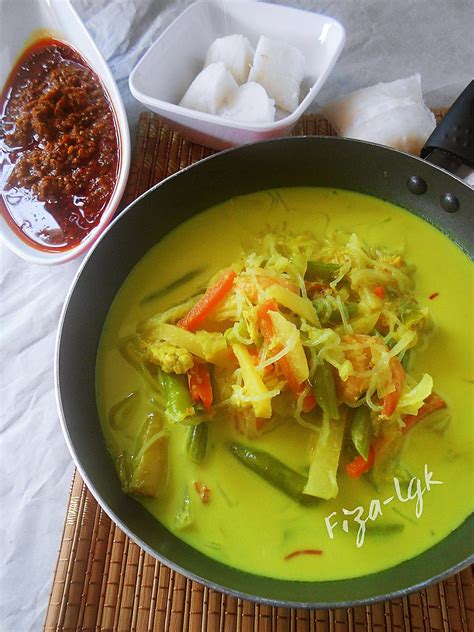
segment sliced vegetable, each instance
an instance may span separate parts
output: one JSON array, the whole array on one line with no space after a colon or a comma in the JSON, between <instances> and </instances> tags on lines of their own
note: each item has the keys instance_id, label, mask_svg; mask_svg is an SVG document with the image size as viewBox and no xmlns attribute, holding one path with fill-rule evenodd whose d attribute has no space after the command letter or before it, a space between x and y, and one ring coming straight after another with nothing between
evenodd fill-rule
<instances>
[{"instance_id":1,"label":"sliced vegetable","mask_svg":"<svg viewBox=\"0 0 474 632\"><path fill-rule=\"evenodd\" d=\"M117 472L121 485L122 490L126 493L128 492L129 485L132 474L132 463L131 458L127 451L123 451L117 458L115 463Z\"/></svg>"},{"instance_id":2,"label":"sliced vegetable","mask_svg":"<svg viewBox=\"0 0 474 632\"><path fill-rule=\"evenodd\" d=\"M318 280L331 282L335 278L340 268L339 264L332 263L328 263L316 261L308 261L305 276L305 280L312 281L318 281Z\"/></svg>"},{"instance_id":3,"label":"sliced vegetable","mask_svg":"<svg viewBox=\"0 0 474 632\"><path fill-rule=\"evenodd\" d=\"M342 321L340 310L334 305L328 303L327 299L323 298L317 298L313 300L313 304L320 322L323 327L329 324L333 325L340 324ZM353 318L358 312L358 307L356 303L348 301L343 304L346 309L348 319Z\"/></svg>"},{"instance_id":4,"label":"sliced vegetable","mask_svg":"<svg viewBox=\"0 0 474 632\"><path fill-rule=\"evenodd\" d=\"M124 398L115 404L111 409L109 413L109 424L112 429L117 430L123 430L129 423L138 402L138 392L131 392Z\"/></svg>"},{"instance_id":5,"label":"sliced vegetable","mask_svg":"<svg viewBox=\"0 0 474 632\"><path fill-rule=\"evenodd\" d=\"M367 335L373 332L380 317L380 312L376 311L368 314L362 315L358 317L351 320L351 326L354 334L363 334ZM335 330L339 332L339 328ZM341 333L345 333L342 330Z\"/></svg>"},{"instance_id":6,"label":"sliced vegetable","mask_svg":"<svg viewBox=\"0 0 474 632\"><path fill-rule=\"evenodd\" d=\"M406 327L410 329L421 329L425 322L427 314L427 310L422 310L414 301L408 301L401 304L399 308L399 317Z\"/></svg>"},{"instance_id":7,"label":"sliced vegetable","mask_svg":"<svg viewBox=\"0 0 474 632\"><path fill-rule=\"evenodd\" d=\"M290 385L291 389L291 382L299 385L307 380L309 376L309 372L308 365L303 346L301 340L299 331L295 325L289 321L281 314L275 311L270 311L269 316L272 324L276 342L285 347L292 338L296 341L294 344L282 358L283 362L280 366L292 376L289 380L285 372L285 377Z\"/></svg>"},{"instance_id":8,"label":"sliced vegetable","mask_svg":"<svg viewBox=\"0 0 474 632\"><path fill-rule=\"evenodd\" d=\"M135 454L132 461L133 471L127 489L128 493L144 496L156 497L164 490L167 481L168 461L168 438L163 429L163 422L157 413L151 413L147 418L137 442Z\"/></svg>"},{"instance_id":9,"label":"sliced vegetable","mask_svg":"<svg viewBox=\"0 0 474 632\"><path fill-rule=\"evenodd\" d=\"M433 379L429 374L425 373L422 377L421 380L408 390L403 391L398 407L399 415L416 415L427 399L433 392Z\"/></svg>"},{"instance_id":10,"label":"sliced vegetable","mask_svg":"<svg viewBox=\"0 0 474 632\"><path fill-rule=\"evenodd\" d=\"M385 296L385 289L383 286L379 285L378 286L374 286L372 290L373 292L378 298L383 299Z\"/></svg>"},{"instance_id":11,"label":"sliced vegetable","mask_svg":"<svg viewBox=\"0 0 474 632\"><path fill-rule=\"evenodd\" d=\"M302 412L305 413L311 412L317 405L317 402L312 391L310 389L303 401ZM310 387L310 383L308 381L307 386ZM305 384L303 384L303 391L305 387L306 388Z\"/></svg>"},{"instance_id":12,"label":"sliced vegetable","mask_svg":"<svg viewBox=\"0 0 474 632\"><path fill-rule=\"evenodd\" d=\"M134 368L140 373L147 384L156 393L161 395L161 391L160 384L150 372L146 364L146 353L138 336L131 336L123 339L119 342L119 350L123 358Z\"/></svg>"},{"instance_id":13,"label":"sliced vegetable","mask_svg":"<svg viewBox=\"0 0 474 632\"><path fill-rule=\"evenodd\" d=\"M309 374L306 357L298 334L298 339L301 349L297 354L292 356L288 353L279 359L276 363L288 384L289 387L295 397L299 397L305 387L305 383ZM277 342L277 335L272 315L279 315L276 300L272 299L261 305L258 311L258 320L260 330L265 341L273 353L278 354L285 348L281 342ZM308 412L314 407L314 403L309 395L304 399L303 412ZM280 329L280 336L284 336L285 324ZM295 335L292 330L287 331L288 336ZM304 359L300 356L302 351ZM299 379L307 373L306 377ZM297 363L300 362L299 370ZM288 321L282 317L284 321Z\"/></svg>"},{"instance_id":14,"label":"sliced vegetable","mask_svg":"<svg viewBox=\"0 0 474 632\"><path fill-rule=\"evenodd\" d=\"M392 357L390 360L390 366L392 377L393 391L389 393L384 397L382 415L387 418L394 413L400 399L405 379L405 372L402 365L397 357Z\"/></svg>"},{"instance_id":15,"label":"sliced vegetable","mask_svg":"<svg viewBox=\"0 0 474 632\"><path fill-rule=\"evenodd\" d=\"M257 274L255 277L251 276L237 277L236 284L243 289L248 297L253 303L257 303L259 299L259 293L258 289L265 290L273 286L278 285L295 294L299 294L299 289L297 285L291 281L285 278L262 275Z\"/></svg>"},{"instance_id":16,"label":"sliced vegetable","mask_svg":"<svg viewBox=\"0 0 474 632\"><path fill-rule=\"evenodd\" d=\"M372 440L372 426L370 410L365 404L356 409L352 420L351 429L351 436L354 446L359 454L364 460L368 459L370 447Z\"/></svg>"},{"instance_id":17,"label":"sliced vegetable","mask_svg":"<svg viewBox=\"0 0 474 632\"><path fill-rule=\"evenodd\" d=\"M178 321L178 326L189 331L195 331L199 326L225 298L232 288L236 274L235 270L228 269L212 287L208 288L204 295L201 297L187 315Z\"/></svg>"},{"instance_id":18,"label":"sliced vegetable","mask_svg":"<svg viewBox=\"0 0 474 632\"><path fill-rule=\"evenodd\" d=\"M192 424L198 423L196 416L195 411L189 390L186 376L182 375L168 374L162 371L160 377L166 396L166 417L173 423L179 423Z\"/></svg>"},{"instance_id":19,"label":"sliced vegetable","mask_svg":"<svg viewBox=\"0 0 474 632\"><path fill-rule=\"evenodd\" d=\"M307 505L317 503L316 499L305 494L304 490L307 480L304 476L293 470L267 452L253 449L239 443L231 443L229 446L231 453L244 465L273 486L300 504Z\"/></svg>"},{"instance_id":20,"label":"sliced vegetable","mask_svg":"<svg viewBox=\"0 0 474 632\"><path fill-rule=\"evenodd\" d=\"M353 478L358 478L363 474L369 471L374 463L375 459L375 449L372 445L369 450L368 458L366 459L359 455L351 462L346 466L346 470L347 474Z\"/></svg>"},{"instance_id":21,"label":"sliced vegetable","mask_svg":"<svg viewBox=\"0 0 474 632\"><path fill-rule=\"evenodd\" d=\"M304 493L324 499L335 498L338 492L337 472L344 433L346 414L341 414L339 419L329 419L324 415L322 428L315 447L312 453L308 481L304 489Z\"/></svg>"},{"instance_id":22,"label":"sliced vegetable","mask_svg":"<svg viewBox=\"0 0 474 632\"><path fill-rule=\"evenodd\" d=\"M195 363L193 367L188 372L188 382L191 395L194 402L202 402L202 403L206 409L210 409L213 401L213 394L209 370L207 364Z\"/></svg>"},{"instance_id":23,"label":"sliced vegetable","mask_svg":"<svg viewBox=\"0 0 474 632\"><path fill-rule=\"evenodd\" d=\"M144 368L144 364L146 356L146 352L140 344L140 340L138 336L130 336L119 341L119 350L124 359L139 372L142 372Z\"/></svg>"},{"instance_id":24,"label":"sliced vegetable","mask_svg":"<svg viewBox=\"0 0 474 632\"><path fill-rule=\"evenodd\" d=\"M286 288L279 285L273 285L266 290L267 296L276 300L281 305L303 318L312 325L319 326L319 320L315 308L309 299L302 297Z\"/></svg>"},{"instance_id":25,"label":"sliced vegetable","mask_svg":"<svg viewBox=\"0 0 474 632\"><path fill-rule=\"evenodd\" d=\"M267 343L271 342L274 336L274 332L272 322L270 318L269 312L274 311L278 311L278 303L273 299L269 299L271 300L266 301L259 306L257 314L259 326L261 332L264 339Z\"/></svg>"},{"instance_id":26,"label":"sliced vegetable","mask_svg":"<svg viewBox=\"0 0 474 632\"><path fill-rule=\"evenodd\" d=\"M430 414L436 411L447 407L446 402L439 396L433 392L428 397L416 415L404 415L402 418L405 423L405 427L401 430L405 432L421 420Z\"/></svg>"},{"instance_id":27,"label":"sliced vegetable","mask_svg":"<svg viewBox=\"0 0 474 632\"><path fill-rule=\"evenodd\" d=\"M203 360L225 368L229 367L229 349L225 338L222 333L200 331L196 333L192 333L172 324L160 322L154 325L152 329L147 330L147 338L154 338L155 340L168 342L176 347L184 349L193 355Z\"/></svg>"},{"instance_id":28,"label":"sliced vegetable","mask_svg":"<svg viewBox=\"0 0 474 632\"><path fill-rule=\"evenodd\" d=\"M321 409L325 412L329 419L339 419L339 410L336 395L336 390L333 371L332 367L327 361L323 360L316 368L312 387L314 396Z\"/></svg>"},{"instance_id":29,"label":"sliced vegetable","mask_svg":"<svg viewBox=\"0 0 474 632\"><path fill-rule=\"evenodd\" d=\"M271 403L271 397L269 392L262 379L262 378L253 362L252 358L245 346L239 343L232 344L232 349L237 359L242 372L242 376L246 391L247 397L252 398L250 401L256 417L267 419L271 417L272 412Z\"/></svg>"},{"instance_id":30,"label":"sliced vegetable","mask_svg":"<svg viewBox=\"0 0 474 632\"><path fill-rule=\"evenodd\" d=\"M190 459L196 463L201 464L205 459L207 450L208 428L208 422L204 421L189 428L187 446L187 453Z\"/></svg>"},{"instance_id":31,"label":"sliced vegetable","mask_svg":"<svg viewBox=\"0 0 474 632\"><path fill-rule=\"evenodd\" d=\"M412 360L413 354L411 349L410 349L405 352L405 353L402 360L401 361L402 367L404 368L405 372L407 372Z\"/></svg>"}]
</instances>

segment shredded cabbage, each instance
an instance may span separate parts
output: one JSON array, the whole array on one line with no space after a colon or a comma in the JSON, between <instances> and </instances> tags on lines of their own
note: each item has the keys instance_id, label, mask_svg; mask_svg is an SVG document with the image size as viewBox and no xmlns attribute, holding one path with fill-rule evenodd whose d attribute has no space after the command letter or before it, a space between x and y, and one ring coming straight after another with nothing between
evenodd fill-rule
<instances>
[{"instance_id":1,"label":"shredded cabbage","mask_svg":"<svg viewBox=\"0 0 474 632\"><path fill-rule=\"evenodd\" d=\"M429 311L418 304L415 294L414 268L405 262L402 254L366 246L356 234L333 233L318 241L310 233L296 234L266 232L249 252L243 252L239 261L232 264L237 276L223 298L206 313L201 329L195 332L182 331L178 322L192 307L199 308L202 296L195 297L147 320L138 327L137 358L146 363L145 375L152 379L154 367L170 344L213 367L213 409L222 420L241 419L236 428L251 438L259 435L262 421L281 418L309 430L317 437L316 448L306 461L312 460L307 492L329 498L337 493L337 468L347 409L363 406L369 408L373 436L401 431L404 415L416 415L433 390L433 380L427 373L417 382L401 364L406 352L420 345L428 332ZM315 378L322 363L327 363L334 379L333 396L341 412L341 422L337 424L319 411L309 411L320 395ZM219 270L209 284L210 289L223 273ZM319 481L324 464L328 463L323 478ZM134 367L138 360L130 358Z\"/></svg>"}]
</instances>

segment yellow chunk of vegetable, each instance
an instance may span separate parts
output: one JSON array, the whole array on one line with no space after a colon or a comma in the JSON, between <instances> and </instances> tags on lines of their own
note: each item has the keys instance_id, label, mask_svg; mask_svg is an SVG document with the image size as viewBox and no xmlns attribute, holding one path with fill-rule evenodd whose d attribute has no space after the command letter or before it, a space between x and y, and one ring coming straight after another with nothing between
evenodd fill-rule
<instances>
[{"instance_id":1,"label":"yellow chunk of vegetable","mask_svg":"<svg viewBox=\"0 0 474 632\"><path fill-rule=\"evenodd\" d=\"M203 331L205 330L199 330L195 334L202 349L202 354L207 362L229 368L231 365L228 344L226 339L222 333Z\"/></svg>"},{"instance_id":2,"label":"yellow chunk of vegetable","mask_svg":"<svg viewBox=\"0 0 474 632\"><path fill-rule=\"evenodd\" d=\"M354 333L361 334L371 334L375 327L380 316L380 310L372 313L366 314L363 315L351 320L350 324ZM344 326L340 326L335 329L336 333L343 335L347 332Z\"/></svg>"},{"instance_id":3,"label":"yellow chunk of vegetable","mask_svg":"<svg viewBox=\"0 0 474 632\"><path fill-rule=\"evenodd\" d=\"M307 361L303 346L301 342L299 331L295 325L287 320L280 312L270 311L268 313L271 319L276 339L283 347L290 346L289 350L285 357L288 358L294 378L299 385L309 378L309 370ZM290 342L295 341L293 345Z\"/></svg>"},{"instance_id":4,"label":"yellow chunk of vegetable","mask_svg":"<svg viewBox=\"0 0 474 632\"><path fill-rule=\"evenodd\" d=\"M175 325L167 323L159 323L154 330L154 334L158 340L163 340L168 342L175 346L186 350L192 354L208 362L225 367L229 367L229 355L227 342L222 333L212 333L201 331L193 333Z\"/></svg>"},{"instance_id":5,"label":"yellow chunk of vegetable","mask_svg":"<svg viewBox=\"0 0 474 632\"><path fill-rule=\"evenodd\" d=\"M148 416L138 442L136 454L132 461L132 474L126 490L129 493L144 496L156 497L164 490L167 481L168 461L168 438L163 429L163 422L157 414L153 413Z\"/></svg>"},{"instance_id":6,"label":"yellow chunk of vegetable","mask_svg":"<svg viewBox=\"0 0 474 632\"><path fill-rule=\"evenodd\" d=\"M271 298L273 298L280 304L303 318L312 325L316 326L320 326L319 320L315 308L309 299L299 296L287 288L280 285L272 285L266 290L266 294Z\"/></svg>"},{"instance_id":7,"label":"yellow chunk of vegetable","mask_svg":"<svg viewBox=\"0 0 474 632\"><path fill-rule=\"evenodd\" d=\"M337 472L344 433L345 419L345 414L342 414L338 420L330 419L325 416L323 420L323 425L315 447L312 453L308 481L304 489L304 493L313 496L325 499L335 498L338 493Z\"/></svg>"},{"instance_id":8,"label":"yellow chunk of vegetable","mask_svg":"<svg viewBox=\"0 0 474 632\"><path fill-rule=\"evenodd\" d=\"M272 416L271 399L269 392L264 383L246 347L239 343L234 343L232 348L240 366L245 387L248 396L257 398L251 404L256 417L268 419Z\"/></svg>"}]
</instances>

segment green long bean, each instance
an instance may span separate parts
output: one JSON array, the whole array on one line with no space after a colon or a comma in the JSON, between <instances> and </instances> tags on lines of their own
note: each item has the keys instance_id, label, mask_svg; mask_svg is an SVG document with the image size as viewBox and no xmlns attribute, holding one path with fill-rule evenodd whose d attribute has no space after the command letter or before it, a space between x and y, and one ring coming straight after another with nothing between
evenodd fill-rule
<instances>
[{"instance_id":1,"label":"green long bean","mask_svg":"<svg viewBox=\"0 0 474 632\"><path fill-rule=\"evenodd\" d=\"M317 298L313 300L313 305L320 321L321 325L333 324L334 325L339 324L343 321L339 310L331 305L323 298ZM358 313L358 307L356 303L352 302L347 302L343 304L346 309L348 321Z\"/></svg>"},{"instance_id":2,"label":"green long bean","mask_svg":"<svg viewBox=\"0 0 474 632\"><path fill-rule=\"evenodd\" d=\"M310 281L324 281L329 282L333 280L337 274L340 268L339 264L321 262L317 261L308 261L307 266L305 277L305 280Z\"/></svg>"},{"instance_id":3,"label":"green long bean","mask_svg":"<svg viewBox=\"0 0 474 632\"><path fill-rule=\"evenodd\" d=\"M168 373L160 370L160 380L164 390L166 398L166 415L171 422L178 423L194 424L198 422L195 417L195 411L189 389L186 376Z\"/></svg>"},{"instance_id":4,"label":"green long bean","mask_svg":"<svg viewBox=\"0 0 474 632\"><path fill-rule=\"evenodd\" d=\"M231 443L229 446L231 452L242 464L254 472L264 480L299 504L306 505L316 504L318 499L303 493L307 480L305 476L293 470L271 455L264 451L252 449L240 443Z\"/></svg>"},{"instance_id":5,"label":"green long bean","mask_svg":"<svg viewBox=\"0 0 474 632\"><path fill-rule=\"evenodd\" d=\"M312 388L315 399L323 411L327 414L330 419L339 419L339 410L337 400L333 371L331 366L327 361L323 360L321 364L316 367L313 385Z\"/></svg>"},{"instance_id":6,"label":"green long bean","mask_svg":"<svg viewBox=\"0 0 474 632\"><path fill-rule=\"evenodd\" d=\"M351 427L351 436L354 446L359 454L367 461L372 438L372 425L370 415L370 410L367 406L363 405L357 408L353 417Z\"/></svg>"},{"instance_id":7,"label":"green long bean","mask_svg":"<svg viewBox=\"0 0 474 632\"><path fill-rule=\"evenodd\" d=\"M207 451L208 429L208 423L204 421L199 424L190 427L188 436L187 445L186 447L189 458L196 463L200 464L205 461Z\"/></svg>"}]
</instances>

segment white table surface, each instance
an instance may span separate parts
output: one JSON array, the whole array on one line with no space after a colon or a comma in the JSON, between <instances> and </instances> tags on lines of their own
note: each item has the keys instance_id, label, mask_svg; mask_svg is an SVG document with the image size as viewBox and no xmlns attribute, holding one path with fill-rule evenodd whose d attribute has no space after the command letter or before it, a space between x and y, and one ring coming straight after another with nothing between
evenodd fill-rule
<instances>
[{"instance_id":1,"label":"white table surface","mask_svg":"<svg viewBox=\"0 0 474 632\"><path fill-rule=\"evenodd\" d=\"M25 632L42 628L62 531L73 466L61 433L54 395L53 372L54 343L62 304L80 261L57 267L43 267L24 262L0 244L0 348L2 352L0 380L0 632ZM290 4L329 15L341 21L347 32L347 43L340 59L318 98L322 102L364 86L421 72L423 89L428 105L437 106L448 105L471 79L474 68L474 49L472 42L474 7L473 0L289 0L280 4ZM130 70L159 32L190 2L185 0L71 0L109 63L121 90L128 114L133 139L141 106L130 95L127 83ZM28 0L0 0L6 10L15 2L23 2L27 11Z\"/></svg>"}]
</instances>

